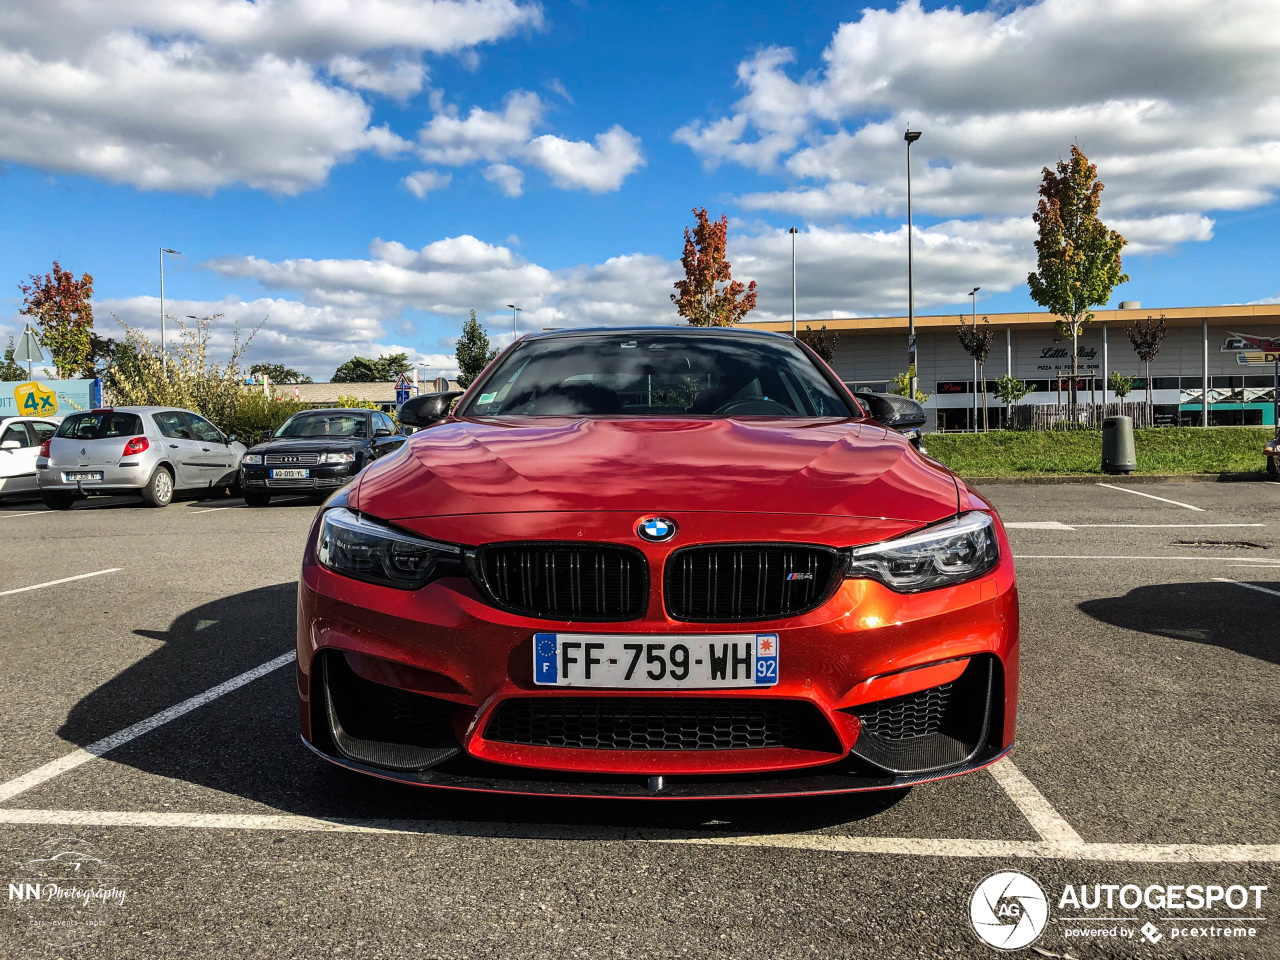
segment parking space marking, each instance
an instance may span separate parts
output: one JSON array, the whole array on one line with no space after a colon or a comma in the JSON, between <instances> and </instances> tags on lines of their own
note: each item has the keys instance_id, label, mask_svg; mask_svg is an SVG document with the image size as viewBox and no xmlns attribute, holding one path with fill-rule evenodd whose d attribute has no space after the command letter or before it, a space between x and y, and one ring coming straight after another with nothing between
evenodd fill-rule
<instances>
[{"instance_id":1,"label":"parking space marking","mask_svg":"<svg viewBox=\"0 0 1280 960\"><path fill-rule=\"evenodd\" d=\"M1171 504L1187 509L1199 512L1204 512L1203 508L1182 502L1161 497L1151 494L1114 485L1103 483L1097 483L1096 485L1102 487L1144 497Z\"/></svg>"},{"instance_id":2,"label":"parking space marking","mask_svg":"<svg viewBox=\"0 0 1280 960\"><path fill-rule=\"evenodd\" d=\"M1073 531L1076 525L1069 525L1056 521L1004 521L1005 529L1055 530L1053 531Z\"/></svg>"},{"instance_id":3,"label":"parking space marking","mask_svg":"<svg viewBox=\"0 0 1280 960\"><path fill-rule=\"evenodd\" d=\"M1237 581L1227 578L1215 577L1211 579L1215 582L1219 582L1233 584L1240 587L1253 590L1274 596L1280 597L1280 591L1270 589L1262 587L1249 583Z\"/></svg>"},{"instance_id":4,"label":"parking space marking","mask_svg":"<svg viewBox=\"0 0 1280 960\"><path fill-rule=\"evenodd\" d=\"M1014 560L1116 560L1161 561L1208 562L1240 564L1257 567L1271 567L1280 566L1280 560L1258 559L1235 556L1180 557L1172 556L1132 556L1110 555L1030 555L1014 554Z\"/></svg>"},{"instance_id":5,"label":"parking space marking","mask_svg":"<svg viewBox=\"0 0 1280 960\"><path fill-rule=\"evenodd\" d=\"M33 788L101 756L189 712L292 662L297 654L292 650L284 654L126 728L0 785L0 803L5 802Z\"/></svg>"},{"instance_id":6,"label":"parking space marking","mask_svg":"<svg viewBox=\"0 0 1280 960\"><path fill-rule=\"evenodd\" d=\"M227 506L189 511L190 515L202 514L212 512L229 509L236 509L247 508L249 504L233 504ZM308 499L307 497L292 497L275 501L278 503L287 503L300 501Z\"/></svg>"},{"instance_id":7,"label":"parking space marking","mask_svg":"<svg viewBox=\"0 0 1280 960\"><path fill-rule=\"evenodd\" d=\"M103 575L120 571L123 568L108 568L106 569L24 587L0 591L0 597L26 592L75 581Z\"/></svg>"},{"instance_id":8,"label":"parking space marking","mask_svg":"<svg viewBox=\"0 0 1280 960\"><path fill-rule=\"evenodd\" d=\"M1073 523L1072 527L1085 528L1112 528L1145 529L1222 528L1259 527L1267 527L1266 523L1207 523L1163 524L1093 523Z\"/></svg>"},{"instance_id":9,"label":"parking space marking","mask_svg":"<svg viewBox=\"0 0 1280 960\"><path fill-rule=\"evenodd\" d=\"M1022 772L1006 757L986 768L988 771L1022 813L1043 840L1054 842L1083 843L1082 839L1073 827L1065 820Z\"/></svg>"},{"instance_id":10,"label":"parking space marking","mask_svg":"<svg viewBox=\"0 0 1280 960\"><path fill-rule=\"evenodd\" d=\"M0 514L0 519L4 519L31 516L48 511L31 511L31 512Z\"/></svg>"},{"instance_id":11,"label":"parking space marking","mask_svg":"<svg viewBox=\"0 0 1280 960\"><path fill-rule=\"evenodd\" d=\"M119 827L203 830L227 830L377 835L381 834L553 841L624 841L682 845L787 849L831 853L996 859L1009 857L1139 863L1235 863L1280 862L1280 844L1198 844L1088 843L1081 841L1029 841L872 837L813 834L741 835L656 828L479 822L331 819L282 814L214 814L138 811L0 809L0 824L12 826Z\"/></svg>"}]
</instances>

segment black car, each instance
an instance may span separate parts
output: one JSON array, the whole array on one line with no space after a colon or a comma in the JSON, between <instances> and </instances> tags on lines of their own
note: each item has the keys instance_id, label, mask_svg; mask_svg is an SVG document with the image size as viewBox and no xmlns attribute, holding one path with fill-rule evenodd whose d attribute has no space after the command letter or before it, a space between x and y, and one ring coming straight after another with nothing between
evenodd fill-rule
<instances>
[{"instance_id":1,"label":"black car","mask_svg":"<svg viewBox=\"0 0 1280 960\"><path fill-rule=\"evenodd\" d=\"M250 448L241 462L240 486L245 502L251 506L265 506L276 492L325 494L350 482L368 462L395 451L406 439L397 433L394 423L388 415L377 410L333 408L303 411L291 417L267 439Z\"/></svg>"}]
</instances>

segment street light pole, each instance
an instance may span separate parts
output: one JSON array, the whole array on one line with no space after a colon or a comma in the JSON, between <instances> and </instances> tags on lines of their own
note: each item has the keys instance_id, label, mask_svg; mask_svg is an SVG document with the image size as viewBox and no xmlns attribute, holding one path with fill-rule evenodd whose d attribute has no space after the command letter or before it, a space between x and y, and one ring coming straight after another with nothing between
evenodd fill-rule
<instances>
[{"instance_id":1,"label":"street light pole","mask_svg":"<svg viewBox=\"0 0 1280 960\"><path fill-rule=\"evenodd\" d=\"M167 375L167 354L165 340L164 279L164 257L166 253L173 255L181 255L179 251L173 249L160 247L160 328L161 350L162 374Z\"/></svg>"},{"instance_id":2,"label":"street light pole","mask_svg":"<svg viewBox=\"0 0 1280 960\"><path fill-rule=\"evenodd\" d=\"M914 400L917 395L917 375L916 368L917 350L914 317L913 231L911 173L911 145L921 137L921 131L911 131L909 125L903 137L907 145L907 201L908 223L908 269L909 291L908 316L909 324L908 365L910 398Z\"/></svg>"},{"instance_id":3,"label":"street light pole","mask_svg":"<svg viewBox=\"0 0 1280 960\"><path fill-rule=\"evenodd\" d=\"M974 432L977 433L978 387L979 370L976 357L974 358L975 366L973 407L974 425ZM976 333L976 294L980 289L980 287L975 287L970 291L970 295L972 303L972 320L975 333Z\"/></svg>"},{"instance_id":4,"label":"street light pole","mask_svg":"<svg viewBox=\"0 0 1280 960\"><path fill-rule=\"evenodd\" d=\"M793 338L797 336L797 314L796 259L796 236L798 232L797 227L793 226L789 229L792 241L791 247L792 261L792 330Z\"/></svg>"},{"instance_id":5,"label":"street light pole","mask_svg":"<svg viewBox=\"0 0 1280 960\"><path fill-rule=\"evenodd\" d=\"M513 310L513 344L518 335L518 313L523 309L513 304L505 305Z\"/></svg>"}]
</instances>

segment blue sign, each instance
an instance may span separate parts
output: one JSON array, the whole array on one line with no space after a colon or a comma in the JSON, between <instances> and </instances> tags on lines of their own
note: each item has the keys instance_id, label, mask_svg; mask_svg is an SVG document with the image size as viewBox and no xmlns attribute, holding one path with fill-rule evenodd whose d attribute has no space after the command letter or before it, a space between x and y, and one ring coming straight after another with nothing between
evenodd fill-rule
<instances>
[{"instance_id":1,"label":"blue sign","mask_svg":"<svg viewBox=\"0 0 1280 960\"><path fill-rule=\"evenodd\" d=\"M92 409L101 405L101 382L97 379L79 379L75 380L33 380L0 382L0 416L53 416L64 417L76 412Z\"/></svg>"},{"instance_id":2,"label":"blue sign","mask_svg":"<svg viewBox=\"0 0 1280 960\"><path fill-rule=\"evenodd\" d=\"M549 634L539 633L534 635L535 667L534 682L541 684L556 684L558 676L558 664L557 655L558 651L557 634Z\"/></svg>"}]
</instances>

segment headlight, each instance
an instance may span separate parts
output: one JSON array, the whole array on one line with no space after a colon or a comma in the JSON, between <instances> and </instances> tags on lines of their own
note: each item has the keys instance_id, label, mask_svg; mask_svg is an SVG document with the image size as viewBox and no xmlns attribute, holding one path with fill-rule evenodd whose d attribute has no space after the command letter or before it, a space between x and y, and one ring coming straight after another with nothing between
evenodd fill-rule
<instances>
[{"instance_id":1,"label":"headlight","mask_svg":"<svg viewBox=\"0 0 1280 960\"><path fill-rule=\"evenodd\" d=\"M355 454L351 452L329 452L321 454L318 462L323 463L349 463L355 461Z\"/></svg>"},{"instance_id":2,"label":"headlight","mask_svg":"<svg viewBox=\"0 0 1280 960\"><path fill-rule=\"evenodd\" d=\"M246 454L242 459L242 465L261 465L263 461L262 455L252 454Z\"/></svg>"},{"instance_id":3,"label":"headlight","mask_svg":"<svg viewBox=\"0 0 1280 960\"><path fill-rule=\"evenodd\" d=\"M873 579L898 592L913 593L960 583L984 574L998 564L999 554L992 515L980 512L971 512L954 519L892 541L849 549L846 578Z\"/></svg>"},{"instance_id":4,"label":"headlight","mask_svg":"<svg viewBox=\"0 0 1280 960\"><path fill-rule=\"evenodd\" d=\"M465 576L460 549L456 546L430 541L371 520L344 508L328 510L324 515L317 546L318 559L322 565L344 576L401 589L417 589L440 576Z\"/></svg>"}]
</instances>

